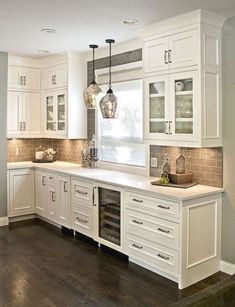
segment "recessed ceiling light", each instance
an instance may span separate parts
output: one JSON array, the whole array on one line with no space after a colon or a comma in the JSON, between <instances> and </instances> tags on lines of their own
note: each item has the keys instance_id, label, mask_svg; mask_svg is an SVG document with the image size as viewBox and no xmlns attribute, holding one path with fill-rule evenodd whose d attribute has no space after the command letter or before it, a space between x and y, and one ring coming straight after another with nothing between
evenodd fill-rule
<instances>
[{"instance_id":1,"label":"recessed ceiling light","mask_svg":"<svg viewBox=\"0 0 235 307\"><path fill-rule=\"evenodd\" d=\"M125 19L121 21L122 24L127 25L133 25L138 23L140 21L133 19Z\"/></svg>"},{"instance_id":2,"label":"recessed ceiling light","mask_svg":"<svg viewBox=\"0 0 235 307\"><path fill-rule=\"evenodd\" d=\"M49 28L45 28L41 29L41 32L49 34L53 34L57 31L55 29Z\"/></svg>"},{"instance_id":3,"label":"recessed ceiling light","mask_svg":"<svg viewBox=\"0 0 235 307\"><path fill-rule=\"evenodd\" d=\"M48 50L39 50L36 52L44 54L49 54L51 52Z\"/></svg>"}]
</instances>

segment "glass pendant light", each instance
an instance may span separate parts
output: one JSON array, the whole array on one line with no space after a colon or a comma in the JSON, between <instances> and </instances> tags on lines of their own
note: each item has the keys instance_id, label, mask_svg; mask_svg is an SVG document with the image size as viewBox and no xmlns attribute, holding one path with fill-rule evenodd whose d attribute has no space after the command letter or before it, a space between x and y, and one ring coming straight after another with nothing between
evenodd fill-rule
<instances>
[{"instance_id":1,"label":"glass pendant light","mask_svg":"<svg viewBox=\"0 0 235 307\"><path fill-rule=\"evenodd\" d=\"M84 97L86 105L88 109L95 109L96 107L96 96L102 91L95 81L95 49L98 48L98 45L89 45L90 48L93 49L93 70L92 81L84 92Z\"/></svg>"},{"instance_id":2,"label":"glass pendant light","mask_svg":"<svg viewBox=\"0 0 235 307\"><path fill-rule=\"evenodd\" d=\"M105 96L101 99L100 103L100 107L103 118L108 118L106 119L114 118L116 117L117 103L117 97L113 94L111 82L111 44L116 42L112 39L107 39L106 42L107 43L109 44L109 87L107 92Z\"/></svg>"}]
</instances>

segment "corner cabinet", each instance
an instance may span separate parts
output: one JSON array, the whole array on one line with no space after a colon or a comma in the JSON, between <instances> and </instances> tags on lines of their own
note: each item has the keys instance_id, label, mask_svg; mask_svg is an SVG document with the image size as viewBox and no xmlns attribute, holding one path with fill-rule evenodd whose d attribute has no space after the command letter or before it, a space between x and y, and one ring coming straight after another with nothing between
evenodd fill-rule
<instances>
[{"instance_id":1,"label":"corner cabinet","mask_svg":"<svg viewBox=\"0 0 235 307\"><path fill-rule=\"evenodd\" d=\"M83 92L86 86L86 81L83 77L83 71L85 63L77 54L68 54L55 57L49 57L45 60L43 72L43 82L44 86L43 93L43 136L48 138L77 139L82 139L87 137L87 124L86 120L87 116L87 112L83 96Z\"/></svg>"},{"instance_id":2,"label":"corner cabinet","mask_svg":"<svg viewBox=\"0 0 235 307\"><path fill-rule=\"evenodd\" d=\"M162 22L151 25L139 31L143 39L144 84L145 142L150 144L179 146L204 147L222 146L221 83L221 36L221 30L225 18L201 10L197 10L190 13L178 16Z\"/></svg>"}]
</instances>

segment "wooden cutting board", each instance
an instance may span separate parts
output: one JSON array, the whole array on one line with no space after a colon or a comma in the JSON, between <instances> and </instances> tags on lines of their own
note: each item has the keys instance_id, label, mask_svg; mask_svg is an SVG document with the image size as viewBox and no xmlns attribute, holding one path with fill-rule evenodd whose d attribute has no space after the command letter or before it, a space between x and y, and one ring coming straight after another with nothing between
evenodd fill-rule
<instances>
[{"instance_id":1,"label":"wooden cutting board","mask_svg":"<svg viewBox=\"0 0 235 307\"><path fill-rule=\"evenodd\" d=\"M150 183L153 185L162 186L168 187L183 188L185 189L196 185L199 183L195 182L182 184L172 184L174 183L162 184L159 179L158 181L154 181Z\"/></svg>"}]
</instances>

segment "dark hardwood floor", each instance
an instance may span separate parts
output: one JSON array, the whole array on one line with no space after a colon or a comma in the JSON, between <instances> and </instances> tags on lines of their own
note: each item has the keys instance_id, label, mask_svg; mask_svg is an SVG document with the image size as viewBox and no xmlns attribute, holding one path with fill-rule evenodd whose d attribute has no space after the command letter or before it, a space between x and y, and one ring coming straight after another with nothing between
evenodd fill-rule
<instances>
[{"instance_id":1,"label":"dark hardwood floor","mask_svg":"<svg viewBox=\"0 0 235 307\"><path fill-rule=\"evenodd\" d=\"M42 221L33 221L14 223L7 227L0 227L0 307L23 306L31 307L58 306L64 307L83 306L167 306L181 301L228 278L226 274L220 272L207 279L181 291L177 289L177 284L147 270L110 254L99 249L95 245L80 239L73 237Z\"/></svg>"}]
</instances>

